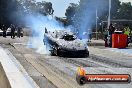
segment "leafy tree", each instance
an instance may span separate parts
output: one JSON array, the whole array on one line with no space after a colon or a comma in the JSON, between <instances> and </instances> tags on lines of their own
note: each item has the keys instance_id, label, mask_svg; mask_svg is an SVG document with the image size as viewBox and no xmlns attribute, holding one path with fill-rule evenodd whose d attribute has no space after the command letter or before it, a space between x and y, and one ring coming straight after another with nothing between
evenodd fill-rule
<instances>
[{"instance_id":1,"label":"leafy tree","mask_svg":"<svg viewBox=\"0 0 132 88\"><path fill-rule=\"evenodd\" d=\"M70 24L74 23L73 22L73 19L77 11L79 5L74 3L70 3L70 5L66 10L65 16L67 17L69 25Z\"/></svg>"},{"instance_id":2,"label":"leafy tree","mask_svg":"<svg viewBox=\"0 0 132 88\"><path fill-rule=\"evenodd\" d=\"M0 25L6 24L5 25L9 26L9 25L11 22L11 18L10 14L14 13L16 10L17 8L13 5L17 3L15 0L0 0L0 13L1 11L0 16ZM10 3L9 4L9 2L10 2Z\"/></svg>"},{"instance_id":3,"label":"leafy tree","mask_svg":"<svg viewBox=\"0 0 132 88\"><path fill-rule=\"evenodd\" d=\"M116 19L122 19L127 21L121 22L120 22L121 23L119 24L124 26L125 24L129 25L129 26L131 29L132 31L132 21L129 22L126 20L132 20L132 6L130 2L126 2L126 3L123 2L120 7L119 12L118 10ZM118 23L119 23L119 22L118 22Z\"/></svg>"},{"instance_id":4,"label":"leafy tree","mask_svg":"<svg viewBox=\"0 0 132 88\"><path fill-rule=\"evenodd\" d=\"M46 2L45 5L45 10L48 15L52 15L54 11L52 7L52 3L50 2Z\"/></svg>"},{"instance_id":5,"label":"leafy tree","mask_svg":"<svg viewBox=\"0 0 132 88\"><path fill-rule=\"evenodd\" d=\"M91 20L91 23L94 24L90 26L95 27L96 13L96 9L98 12L97 11L98 15L98 21L100 24L102 20L106 20L108 19L109 1L110 0L80 0L80 1L79 5L74 4L70 4L70 6L68 7L66 11L66 15L67 19L70 19L71 21L71 17L72 18L74 25L77 26L81 25L81 23L77 23L80 22L82 22L82 26L83 25L84 25L82 21L84 20L86 22L85 20ZM112 0L111 13L111 17L112 19L117 17L115 16L117 15L115 15L118 11L120 7L120 1L118 0ZM85 29L86 29L88 25L86 25ZM90 16L92 17L89 17ZM91 18L93 19L90 19Z\"/></svg>"},{"instance_id":6,"label":"leafy tree","mask_svg":"<svg viewBox=\"0 0 132 88\"><path fill-rule=\"evenodd\" d=\"M51 2L44 2L46 1L39 2L35 2L35 0L26 0L28 1L23 1L21 2L23 6L24 10L27 14L34 14L39 13L43 15L53 15L54 9L53 11L52 4Z\"/></svg>"},{"instance_id":7,"label":"leafy tree","mask_svg":"<svg viewBox=\"0 0 132 88\"><path fill-rule=\"evenodd\" d=\"M117 13L117 19L132 19L132 7L130 2L125 3L123 2L120 7L120 8Z\"/></svg>"},{"instance_id":8,"label":"leafy tree","mask_svg":"<svg viewBox=\"0 0 132 88\"><path fill-rule=\"evenodd\" d=\"M52 15L54 11L52 7L52 3L50 2L36 2L36 0L0 0L0 13L1 11L0 16L0 25L3 25L4 24L8 26L12 23L18 25L23 23L23 16L24 18L26 14L31 14L33 15L37 13L44 15Z\"/></svg>"}]
</instances>

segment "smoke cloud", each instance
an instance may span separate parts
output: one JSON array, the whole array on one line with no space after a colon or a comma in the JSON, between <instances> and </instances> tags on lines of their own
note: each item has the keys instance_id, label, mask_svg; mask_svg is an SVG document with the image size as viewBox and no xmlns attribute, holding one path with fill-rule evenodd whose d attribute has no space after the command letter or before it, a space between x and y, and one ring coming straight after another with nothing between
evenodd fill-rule
<instances>
[{"instance_id":1,"label":"smoke cloud","mask_svg":"<svg viewBox=\"0 0 132 88\"><path fill-rule=\"evenodd\" d=\"M85 31L88 35L88 29L89 29L93 30L91 29L95 26L96 22L96 10L97 12L97 19L101 16L106 12L108 11L108 0L81 0L80 3L80 8L76 14L74 15L76 15L74 19L74 24L76 32L78 32L78 37L81 39L86 39L89 37L86 35L82 35L86 33L84 33Z\"/></svg>"},{"instance_id":2,"label":"smoke cloud","mask_svg":"<svg viewBox=\"0 0 132 88\"><path fill-rule=\"evenodd\" d=\"M48 31L60 30L64 29L62 24L57 21L51 16L44 16L40 14L36 14L38 15L28 15L25 17L25 21L26 25L30 27L31 29L31 33L32 31L31 36L32 36L29 40L28 44L29 46L27 47L31 48L35 48L36 49L38 53L44 54L48 54L50 52L47 52L46 47L43 42L45 29L46 27Z\"/></svg>"},{"instance_id":3,"label":"smoke cloud","mask_svg":"<svg viewBox=\"0 0 132 88\"><path fill-rule=\"evenodd\" d=\"M49 31L60 30L65 29L62 24L55 20L54 17L50 16L43 16L43 15L36 12L37 13L33 12L36 14L27 14L21 17L24 21L25 25L31 28L31 32L32 38L30 38L28 44L30 48L34 48L38 51L37 52L44 54L47 53L46 50L46 45L45 47L43 42L44 34L45 26L48 30ZM82 3L80 3L80 9L76 15L74 19L74 22L75 28L78 32L78 34L79 38L83 39L87 39L87 36L83 36L89 31L86 30L91 29L92 29L92 28L95 24L95 20L96 8L98 11L98 17L102 15L106 10L105 8L109 7L108 6L108 1L106 0L82 0ZM23 4L23 6L25 9L26 10L25 6ZM85 31L86 33L84 33Z\"/></svg>"}]
</instances>

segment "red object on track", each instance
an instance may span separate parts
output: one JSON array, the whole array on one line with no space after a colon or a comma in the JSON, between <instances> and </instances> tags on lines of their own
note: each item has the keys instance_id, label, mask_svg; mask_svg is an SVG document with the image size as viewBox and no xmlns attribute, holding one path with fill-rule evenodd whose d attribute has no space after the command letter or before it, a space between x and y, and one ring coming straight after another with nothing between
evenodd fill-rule
<instances>
[{"instance_id":1,"label":"red object on track","mask_svg":"<svg viewBox=\"0 0 132 88\"><path fill-rule=\"evenodd\" d=\"M112 34L112 48L126 48L127 46L127 44L128 38L126 34Z\"/></svg>"}]
</instances>

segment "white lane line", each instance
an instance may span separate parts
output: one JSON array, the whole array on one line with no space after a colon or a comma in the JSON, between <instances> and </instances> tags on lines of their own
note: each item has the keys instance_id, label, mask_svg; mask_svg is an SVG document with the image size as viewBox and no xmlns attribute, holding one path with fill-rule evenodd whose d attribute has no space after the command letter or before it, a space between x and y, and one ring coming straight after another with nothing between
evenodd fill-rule
<instances>
[{"instance_id":1,"label":"white lane line","mask_svg":"<svg viewBox=\"0 0 132 88\"><path fill-rule=\"evenodd\" d=\"M132 55L132 49L123 49L113 48L109 48L107 49L103 49L106 50L113 51L119 53L121 53L125 55Z\"/></svg>"},{"instance_id":2,"label":"white lane line","mask_svg":"<svg viewBox=\"0 0 132 88\"><path fill-rule=\"evenodd\" d=\"M11 45L15 44L13 45L23 45L28 46L33 44L23 43L14 43Z\"/></svg>"},{"instance_id":3,"label":"white lane line","mask_svg":"<svg viewBox=\"0 0 132 88\"><path fill-rule=\"evenodd\" d=\"M38 86L32 79L25 70L22 66L16 59L9 51L5 50L1 47L0 48L0 61L4 69L8 79L11 85L11 88L39 88Z\"/></svg>"}]
</instances>

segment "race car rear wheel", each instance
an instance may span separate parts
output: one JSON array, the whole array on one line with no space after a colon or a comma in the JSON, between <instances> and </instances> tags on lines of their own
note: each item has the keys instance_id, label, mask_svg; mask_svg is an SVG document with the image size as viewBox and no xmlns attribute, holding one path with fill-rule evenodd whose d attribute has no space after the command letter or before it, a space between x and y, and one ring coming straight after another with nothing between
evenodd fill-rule
<instances>
[{"instance_id":1,"label":"race car rear wheel","mask_svg":"<svg viewBox=\"0 0 132 88\"><path fill-rule=\"evenodd\" d=\"M51 51L51 55L55 56L59 56L59 50L57 46L53 46L53 50Z\"/></svg>"},{"instance_id":2,"label":"race car rear wheel","mask_svg":"<svg viewBox=\"0 0 132 88\"><path fill-rule=\"evenodd\" d=\"M52 56L56 56L53 50L51 51L50 52L51 57Z\"/></svg>"},{"instance_id":3,"label":"race car rear wheel","mask_svg":"<svg viewBox=\"0 0 132 88\"><path fill-rule=\"evenodd\" d=\"M50 52L51 56L56 56L55 49L53 47L51 51L50 49Z\"/></svg>"}]
</instances>

